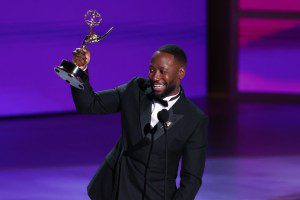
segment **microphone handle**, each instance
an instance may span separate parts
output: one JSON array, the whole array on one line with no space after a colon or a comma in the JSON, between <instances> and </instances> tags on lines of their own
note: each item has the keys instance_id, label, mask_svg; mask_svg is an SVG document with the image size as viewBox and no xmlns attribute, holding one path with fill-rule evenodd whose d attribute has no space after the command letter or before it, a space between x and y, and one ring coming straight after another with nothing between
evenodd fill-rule
<instances>
[{"instance_id":1,"label":"microphone handle","mask_svg":"<svg viewBox=\"0 0 300 200\"><path fill-rule=\"evenodd\" d=\"M149 152L147 162L145 167L144 178L144 186L142 196L142 200L144 200L146 195L146 191L147 179L147 174L149 166L151 156L153 147L154 135L154 133L151 133L151 143Z\"/></svg>"},{"instance_id":2,"label":"microphone handle","mask_svg":"<svg viewBox=\"0 0 300 200\"><path fill-rule=\"evenodd\" d=\"M163 123L163 127L165 136L165 170L164 185L164 200L167 200L167 180L168 166L168 162L167 164L168 158L168 142L167 127L166 123Z\"/></svg>"}]
</instances>

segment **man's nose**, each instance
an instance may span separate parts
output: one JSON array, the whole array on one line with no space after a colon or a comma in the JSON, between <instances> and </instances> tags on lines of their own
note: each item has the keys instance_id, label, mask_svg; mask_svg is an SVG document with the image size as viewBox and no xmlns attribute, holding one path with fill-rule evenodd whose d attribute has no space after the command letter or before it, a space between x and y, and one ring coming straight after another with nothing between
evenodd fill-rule
<instances>
[{"instance_id":1,"label":"man's nose","mask_svg":"<svg viewBox=\"0 0 300 200\"><path fill-rule=\"evenodd\" d=\"M159 80L161 76L160 72L157 70L154 75L153 78L155 81Z\"/></svg>"}]
</instances>

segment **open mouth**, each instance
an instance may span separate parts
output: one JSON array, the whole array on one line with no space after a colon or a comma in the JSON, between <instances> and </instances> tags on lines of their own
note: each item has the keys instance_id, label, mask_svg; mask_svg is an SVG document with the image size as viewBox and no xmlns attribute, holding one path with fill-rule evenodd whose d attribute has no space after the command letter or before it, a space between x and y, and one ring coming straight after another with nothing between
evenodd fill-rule
<instances>
[{"instance_id":1,"label":"open mouth","mask_svg":"<svg viewBox=\"0 0 300 200\"><path fill-rule=\"evenodd\" d=\"M164 84L158 83L154 83L152 87L153 87L154 92L159 93L163 92L166 88L166 85Z\"/></svg>"}]
</instances>

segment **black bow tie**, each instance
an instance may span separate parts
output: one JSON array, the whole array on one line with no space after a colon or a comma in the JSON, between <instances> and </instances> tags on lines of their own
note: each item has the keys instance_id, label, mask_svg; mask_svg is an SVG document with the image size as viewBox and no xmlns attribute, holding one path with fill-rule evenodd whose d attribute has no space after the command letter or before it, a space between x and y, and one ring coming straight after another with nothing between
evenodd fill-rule
<instances>
[{"instance_id":1,"label":"black bow tie","mask_svg":"<svg viewBox=\"0 0 300 200\"><path fill-rule=\"evenodd\" d=\"M171 101L175 100L176 99L181 95L181 90L177 95L173 97L168 101L164 100L153 95L150 96L151 99L159 103L165 107L168 107L168 102Z\"/></svg>"},{"instance_id":2,"label":"black bow tie","mask_svg":"<svg viewBox=\"0 0 300 200\"><path fill-rule=\"evenodd\" d=\"M168 101L162 99L157 97L153 97L153 100L159 103L165 107L168 107Z\"/></svg>"}]
</instances>

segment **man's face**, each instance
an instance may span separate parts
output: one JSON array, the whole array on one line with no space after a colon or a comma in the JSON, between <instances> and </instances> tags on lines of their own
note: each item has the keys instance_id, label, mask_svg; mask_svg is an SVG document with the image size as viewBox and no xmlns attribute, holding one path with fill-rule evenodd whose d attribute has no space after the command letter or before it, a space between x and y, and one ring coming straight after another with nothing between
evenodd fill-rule
<instances>
[{"instance_id":1,"label":"man's face","mask_svg":"<svg viewBox=\"0 0 300 200\"><path fill-rule=\"evenodd\" d=\"M185 69L180 64L174 57L173 55L165 52L161 52L157 51L158 52L155 52L151 60L149 68L149 72L148 74L153 92L154 95L160 98L165 98L163 97L174 95L178 93L180 89L180 80L184 77L185 73Z\"/></svg>"}]
</instances>

